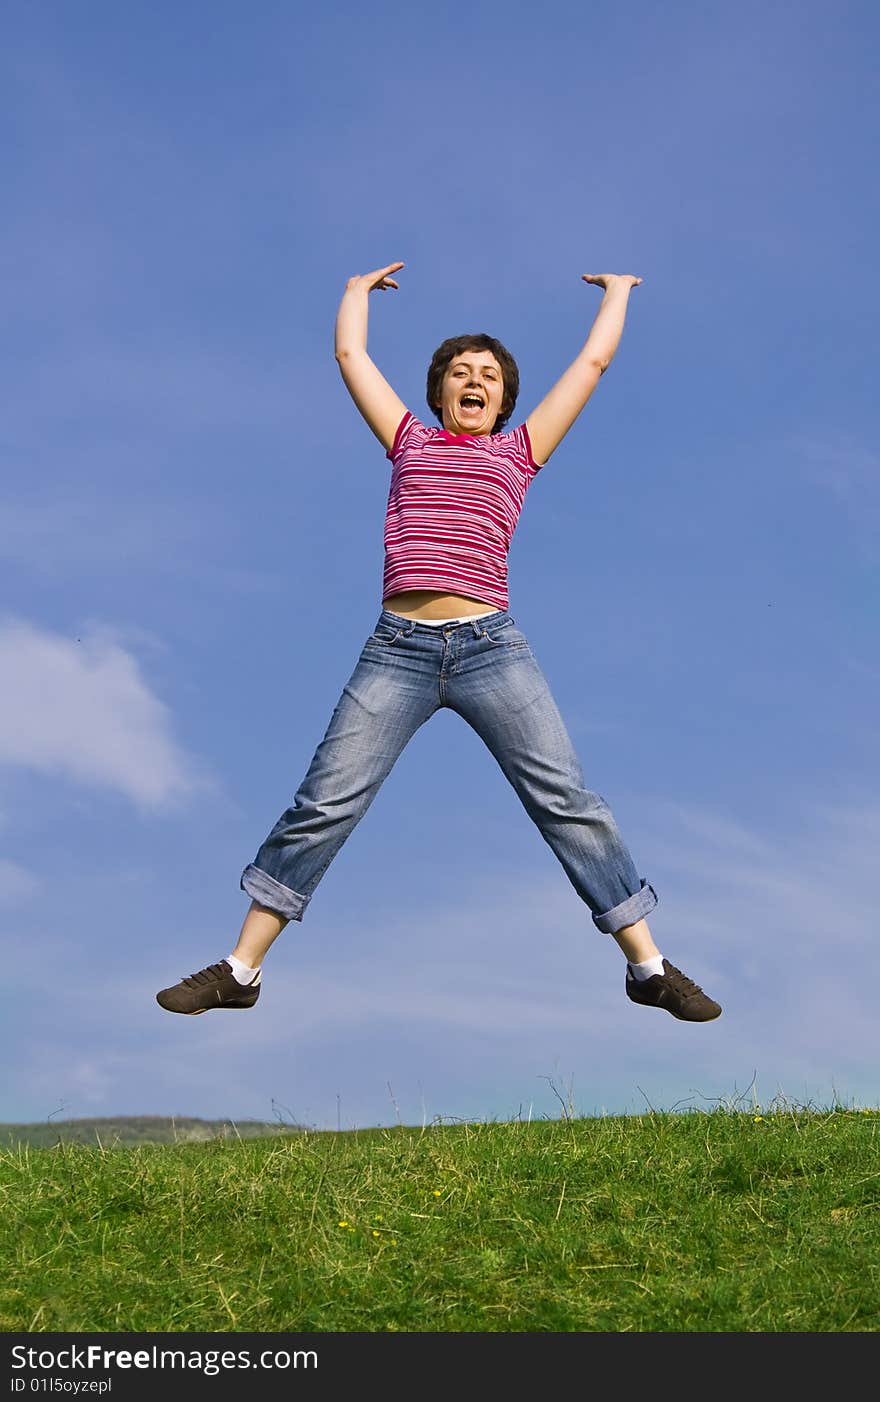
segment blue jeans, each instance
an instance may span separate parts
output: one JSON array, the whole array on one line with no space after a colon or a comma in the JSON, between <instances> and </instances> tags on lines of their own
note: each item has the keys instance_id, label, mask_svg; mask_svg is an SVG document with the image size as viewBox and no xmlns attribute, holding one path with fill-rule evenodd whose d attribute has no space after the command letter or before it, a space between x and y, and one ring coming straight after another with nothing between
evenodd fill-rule
<instances>
[{"instance_id":1,"label":"blue jeans","mask_svg":"<svg viewBox=\"0 0 880 1402\"><path fill-rule=\"evenodd\" d=\"M442 706L457 712L485 742L602 932L611 934L648 914L658 902L653 888L639 877L606 802L585 787L582 769L542 671L510 612L500 611L468 622L429 627L383 609L333 712L329 725L291 806L281 816L241 876L241 888L262 905L291 920L300 921L314 891L341 846L365 813L411 737Z\"/></svg>"}]
</instances>

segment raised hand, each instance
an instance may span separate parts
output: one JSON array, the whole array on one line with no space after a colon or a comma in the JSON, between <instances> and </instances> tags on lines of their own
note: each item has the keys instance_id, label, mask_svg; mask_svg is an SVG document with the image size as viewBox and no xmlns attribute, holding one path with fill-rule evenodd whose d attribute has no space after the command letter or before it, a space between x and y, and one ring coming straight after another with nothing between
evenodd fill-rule
<instances>
[{"instance_id":1,"label":"raised hand","mask_svg":"<svg viewBox=\"0 0 880 1402\"><path fill-rule=\"evenodd\" d=\"M344 381L359 411L388 452L391 447L396 433L407 408L367 354L367 333L369 293L374 290L397 289L398 283L392 275L404 266L403 261L396 261L382 268L348 279L337 313L335 329L335 354Z\"/></svg>"},{"instance_id":2,"label":"raised hand","mask_svg":"<svg viewBox=\"0 0 880 1402\"><path fill-rule=\"evenodd\" d=\"M352 277L347 281L346 290L361 288L368 292L374 290L386 290L390 288L398 289L399 285L396 280L389 275L405 266L403 262L399 261L369 273Z\"/></svg>"},{"instance_id":3,"label":"raised hand","mask_svg":"<svg viewBox=\"0 0 880 1402\"><path fill-rule=\"evenodd\" d=\"M614 284L625 286L627 290L642 283L643 278L632 275L599 274L601 275L582 275L582 281L595 284L607 290Z\"/></svg>"}]
</instances>

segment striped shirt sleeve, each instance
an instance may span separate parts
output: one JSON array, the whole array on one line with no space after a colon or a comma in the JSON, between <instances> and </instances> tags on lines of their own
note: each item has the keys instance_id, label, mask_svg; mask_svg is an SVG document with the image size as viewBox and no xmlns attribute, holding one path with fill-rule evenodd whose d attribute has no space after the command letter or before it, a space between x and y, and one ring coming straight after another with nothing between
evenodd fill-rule
<instances>
[{"instance_id":1,"label":"striped shirt sleeve","mask_svg":"<svg viewBox=\"0 0 880 1402\"><path fill-rule=\"evenodd\" d=\"M535 461L530 437L526 423L524 422L505 436L513 451L512 455L514 461L526 474L530 481L543 465Z\"/></svg>"},{"instance_id":2,"label":"striped shirt sleeve","mask_svg":"<svg viewBox=\"0 0 880 1402\"><path fill-rule=\"evenodd\" d=\"M501 433L488 441L497 444L497 451L522 473L527 485L534 479L544 464L535 462L534 454L531 449L531 440L524 422L516 429L511 429L509 433Z\"/></svg>"},{"instance_id":3,"label":"striped shirt sleeve","mask_svg":"<svg viewBox=\"0 0 880 1402\"><path fill-rule=\"evenodd\" d=\"M392 463L396 462L414 429L419 426L419 422L411 412L406 410L398 426L390 449L386 452L386 456Z\"/></svg>"}]
</instances>

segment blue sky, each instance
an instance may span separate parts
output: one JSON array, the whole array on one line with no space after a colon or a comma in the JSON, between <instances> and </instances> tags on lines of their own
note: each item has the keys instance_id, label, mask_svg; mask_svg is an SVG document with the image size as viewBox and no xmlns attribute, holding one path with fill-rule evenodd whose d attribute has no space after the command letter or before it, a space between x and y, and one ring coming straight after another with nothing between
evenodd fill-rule
<instances>
[{"instance_id":1,"label":"blue sky","mask_svg":"<svg viewBox=\"0 0 880 1402\"><path fill-rule=\"evenodd\" d=\"M543 1115L621 1113L737 1100L877 1106L876 919L878 654L877 190L873 74L880 20L871 3L588 5L433 7L216 4L12 6L1 60L6 210L1 230L4 410L0 432L0 918L8 961L3 998L1 1120L147 1113L292 1120L320 1128ZM627 1002L618 947L600 934L481 741L449 711L419 732L318 888L303 923L290 925L269 953L259 1007L243 1016L172 1018L154 1004L155 990L230 952L247 906L238 877L298 785L379 609L389 463L347 396L331 353L335 311L347 277L401 258L400 291L371 298L370 351L407 405L422 415L426 366L442 338L468 330L498 335L520 363L519 423L581 348L602 296L582 272L640 275L615 362L528 496L510 553L510 602L565 717L590 786L605 795L659 904L650 922L659 947L725 1005L719 1022L693 1027Z\"/></svg>"}]
</instances>

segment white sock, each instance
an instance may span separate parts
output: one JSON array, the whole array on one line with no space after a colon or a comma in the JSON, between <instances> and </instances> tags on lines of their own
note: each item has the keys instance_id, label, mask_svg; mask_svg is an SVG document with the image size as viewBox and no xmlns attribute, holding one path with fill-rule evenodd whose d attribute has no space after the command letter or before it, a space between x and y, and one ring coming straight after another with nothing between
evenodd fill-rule
<instances>
[{"instance_id":1,"label":"white sock","mask_svg":"<svg viewBox=\"0 0 880 1402\"><path fill-rule=\"evenodd\" d=\"M254 969L249 967L232 954L225 957L232 969L236 981L243 985L257 984L259 982L260 968Z\"/></svg>"},{"instance_id":2,"label":"white sock","mask_svg":"<svg viewBox=\"0 0 880 1402\"><path fill-rule=\"evenodd\" d=\"M663 955L658 955L638 963L628 962L628 967L637 981L644 981L653 976L664 974Z\"/></svg>"}]
</instances>

